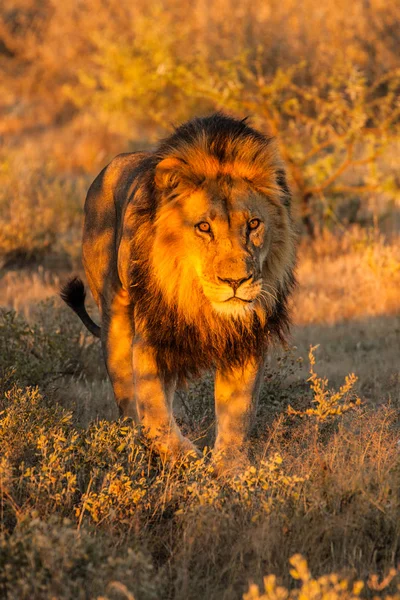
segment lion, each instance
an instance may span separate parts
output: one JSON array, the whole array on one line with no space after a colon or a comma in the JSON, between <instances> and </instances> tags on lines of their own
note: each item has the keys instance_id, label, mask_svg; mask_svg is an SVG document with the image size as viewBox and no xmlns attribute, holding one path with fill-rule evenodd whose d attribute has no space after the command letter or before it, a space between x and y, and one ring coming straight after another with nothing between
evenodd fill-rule
<instances>
[{"instance_id":1,"label":"lion","mask_svg":"<svg viewBox=\"0 0 400 600\"><path fill-rule=\"evenodd\" d=\"M288 299L295 284L296 236L291 210L291 197L284 168L275 141L249 126L247 122L217 112L210 116L194 119L180 126L153 151L121 154L102 170L90 187L86 197L82 252L85 273L101 317L101 328L92 321L85 308L85 290L81 280L75 277L63 287L61 296L93 334L100 337L105 361L120 414L142 425L161 455L169 457L198 451L191 441L182 435L174 418L172 408L175 389L180 384L207 371L215 372L216 442L213 450L220 456L244 456L245 443L257 403L267 351L274 340L284 340L289 329Z\"/></svg>"}]
</instances>

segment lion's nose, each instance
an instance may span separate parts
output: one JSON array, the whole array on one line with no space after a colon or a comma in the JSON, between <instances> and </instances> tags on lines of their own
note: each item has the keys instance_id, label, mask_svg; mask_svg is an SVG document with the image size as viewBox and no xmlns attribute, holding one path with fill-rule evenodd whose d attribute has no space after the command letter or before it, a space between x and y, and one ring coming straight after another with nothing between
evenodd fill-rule
<instances>
[{"instance_id":1,"label":"lion's nose","mask_svg":"<svg viewBox=\"0 0 400 600\"><path fill-rule=\"evenodd\" d=\"M250 280L252 277L251 275L248 277L239 279L223 278L218 277L218 280L222 282L226 283L232 287L235 293L239 286L241 285L245 282Z\"/></svg>"}]
</instances>

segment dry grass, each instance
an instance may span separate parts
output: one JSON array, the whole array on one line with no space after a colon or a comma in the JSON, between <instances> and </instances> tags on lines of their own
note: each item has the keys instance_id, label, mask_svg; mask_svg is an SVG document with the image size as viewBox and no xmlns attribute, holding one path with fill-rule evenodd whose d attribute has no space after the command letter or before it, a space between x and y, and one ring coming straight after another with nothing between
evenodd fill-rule
<instances>
[{"instance_id":1,"label":"dry grass","mask_svg":"<svg viewBox=\"0 0 400 600\"><path fill-rule=\"evenodd\" d=\"M60 286L59 277L41 267L36 270L28 269L9 270L3 274L0 285L0 305L16 311L28 318L32 317L39 303L49 298L57 296Z\"/></svg>"},{"instance_id":2,"label":"dry grass","mask_svg":"<svg viewBox=\"0 0 400 600\"><path fill-rule=\"evenodd\" d=\"M9 390L2 399L0 419L3 452L0 467L0 488L2 516L0 585L7 598L115 598L117 589L133 594L135 598L160 598L195 599L240 598L252 581L261 586L263 575L274 574L287 589L286 593L295 594L287 563L296 552L306 557L314 577L341 572L344 582L331 593L342 594L359 580L367 584L372 574L385 575L397 564L400 544L398 489L399 479L397 414L387 406L373 410L355 406L349 388L336 397L336 407L330 403L330 415L321 419L304 411L302 416L291 416L282 409L267 425L260 422L257 438L253 440L253 466L234 479L216 479L207 453L199 462L162 465L143 436L128 423L92 422L82 430L72 414L56 405L57 391L48 387L45 397L33 389L20 389L11 383L24 374L15 370L3 384ZM294 558L291 565L297 564L305 598L319 598L315 588L332 585L334 579L320 580L308 588L305 566ZM332 392L321 396L321 381L314 377L313 392L303 393L321 405L334 399ZM76 340L75 346L65 350L63 360L76 353L82 343ZM384 593L396 591L398 575L390 579ZM254 584L248 593L258 598ZM265 581L267 594L274 580ZM342 407L351 411L341 418ZM82 367L87 355L81 352ZM27 348L20 344L22 356Z\"/></svg>"},{"instance_id":3,"label":"dry grass","mask_svg":"<svg viewBox=\"0 0 400 600\"><path fill-rule=\"evenodd\" d=\"M356 228L343 234L326 233L313 243L302 242L298 269L299 287L293 303L293 315L294 319L293 342L297 347L300 356L305 356L310 345L319 343L318 358L320 367L334 385L338 385L346 372L354 372L358 374L360 389L364 397L376 404L389 399L397 407L400 401L400 383L397 356L400 343L400 321L399 317L400 299L400 246L398 236L386 241L377 230L366 231ZM303 378L306 374L304 368L298 372Z\"/></svg>"},{"instance_id":4,"label":"dry grass","mask_svg":"<svg viewBox=\"0 0 400 600\"><path fill-rule=\"evenodd\" d=\"M395 238L388 242L377 230L364 230L360 228L354 228L343 233L331 233L327 230L311 245L307 239L302 242L298 272L300 285L299 292L294 302L294 322L301 326L316 324L332 325L344 321L351 321L384 315L396 315L399 310L400 266L400 238Z\"/></svg>"}]
</instances>

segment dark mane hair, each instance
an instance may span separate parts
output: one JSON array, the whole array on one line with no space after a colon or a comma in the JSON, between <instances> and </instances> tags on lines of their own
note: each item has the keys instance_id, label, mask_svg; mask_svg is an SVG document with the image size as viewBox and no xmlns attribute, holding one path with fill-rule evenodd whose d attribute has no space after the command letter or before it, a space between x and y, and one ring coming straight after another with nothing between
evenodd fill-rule
<instances>
[{"instance_id":1,"label":"dark mane hair","mask_svg":"<svg viewBox=\"0 0 400 600\"><path fill-rule=\"evenodd\" d=\"M202 315L198 320L193 321L166 300L152 273L150 258L154 229L153 223L160 200L160 193L155 183L155 174L158 165L170 158L178 161L186 179L197 182L215 176L222 172L248 180L261 187L269 186L267 192L278 197L290 217L290 195L283 168L271 139L251 128L245 120L240 120L218 113L209 117L197 118L177 128L173 134L162 142L156 151L142 160L136 172L136 186L132 194L135 216L135 232L133 236L132 261L130 274L132 303L135 307L135 318L144 323L147 338L156 350L159 369L166 379L176 372L180 381L215 367L229 368L243 363L246 359L261 355L273 340L284 340L289 328L288 297L295 284L294 270L294 257L291 263L282 265L284 272L273 310L262 320L256 310L252 311L246 319L230 319L214 313ZM267 173L273 172L275 184L265 183ZM193 295L202 294L201 290L193 289Z\"/></svg>"},{"instance_id":2,"label":"dark mane hair","mask_svg":"<svg viewBox=\"0 0 400 600\"><path fill-rule=\"evenodd\" d=\"M156 153L161 158L173 154L184 146L190 145L195 147L202 143L209 154L214 156L221 162L234 158L236 154L240 154L243 147L243 142L253 142L259 151L272 140L247 125L248 117L241 120L235 119L220 112L218 112L210 116L195 118L177 127L174 133L162 141Z\"/></svg>"},{"instance_id":3,"label":"dark mane hair","mask_svg":"<svg viewBox=\"0 0 400 600\"><path fill-rule=\"evenodd\" d=\"M269 317L263 326L255 311L247 322L238 320L229 322L218 315L214 316L216 329L210 329L206 321L202 327L197 323L188 322L175 307L170 307L165 301L159 288L153 282L147 261L138 261L132 269L132 275L135 285L132 289L132 297L135 304L135 315L146 324L146 337L156 350L159 370L167 380L171 373L177 373L181 383L190 377L197 377L204 371L217 367L228 369L234 366L240 366L245 360L262 354L275 341L284 342L288 333L290 322L287 303L288 294L295 282L292 278L286 292L281 291L273 313Z\"/></svg>"}]
</instances>

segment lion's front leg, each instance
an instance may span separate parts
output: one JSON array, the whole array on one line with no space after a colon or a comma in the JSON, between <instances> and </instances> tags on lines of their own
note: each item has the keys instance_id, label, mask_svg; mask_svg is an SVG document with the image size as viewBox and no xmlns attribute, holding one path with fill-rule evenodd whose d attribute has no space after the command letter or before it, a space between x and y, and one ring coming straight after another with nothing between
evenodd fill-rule
<instances>
[{"instance_id":1,"label":"lion's front leg","mask_svg":"<svg viewBox=\"0 0 400 600\"><path fill-rule=\"evenodd\" d=\"M222 470L233 471L241 468L247 461L247 457L244 451L244 443L255 415L256 408L264 370L264 360L253 360L238 368L236 367L226 371L217 370L215 381L215 394L217 433L214 451L216 459Z\"/></svg>"},{"instance_id":2,"label":"lion's front leg","mask_svg":"<svg viewBox=\"0 0 400 600\"><path fill-rule=\"evenodd\" d=\"M154 349L138 334L133 340L133 364L136 404L140 422L147 431L148 436L153 440L156 448L163 458L191 453L196 456L199 452L190 441L182 435L175 421L172 410L173 399L176 386L175 382L164 383L161 379L158 370Z\"/></svg>"}]
</instances>

